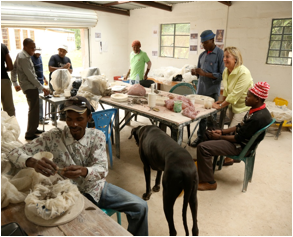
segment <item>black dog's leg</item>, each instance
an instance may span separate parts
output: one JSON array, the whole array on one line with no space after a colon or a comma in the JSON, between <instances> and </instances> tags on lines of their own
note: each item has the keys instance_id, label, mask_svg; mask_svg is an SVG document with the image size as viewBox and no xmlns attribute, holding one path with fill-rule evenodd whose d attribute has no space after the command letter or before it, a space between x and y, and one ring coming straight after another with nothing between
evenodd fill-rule
<instances>
[{"instance_id":1,"label":"black dog's leg","mask_svg":"<svg viewBox=\"0 0 293 237\"><path fill-rule=\"evenodd\" d=\"M174 212L173 208L176 200L182 190L182 186L178 185L176 178L172 178L169 173L169 178L167 172L165 172L163 178L163 203L165 216L167 220L169 228L169 235L172 236L176 236L177 232L175 228L173 216Z\"/></svg>"},{"instance_id":2,"label":"black dog's leg","mask_svg":"<svg viewBox=\"0 0 293 237\"><path fill-rule=\"evenodd\" d=\"M144 164L144 170L146 185L146 192L147 193L143 194L142 198L145 200L149 200L152 193L151 190L151 183L150 176L151 172L150 167L149 165Z\"/></svg>"},{"instance_id":3,"label":"black dog's leg","mask_svg":"<svg viewBox=\"0 0 293 237\"><path fill-rule=\"evenodd\" d=\"M160 188L160 183L161 179L162 171L157 171L157 177L156 175L155 186L151 189L155 192L159 192Z\"/></svg>"},{"instance_id":4,"label":"black dog's leg","mask_svg":"<svg viewBox=\"0 0 293 237\"><path fill-rule=\"evenodd\" d=\"M193 221L192 235L194 236L198 236L198 231L199 233L197 222L197 207L198 209L197 200L197 187L196 180L193 186L193 190L190 197L189 202L189 203L191 210Z\"/></svg>"}]
</instances>

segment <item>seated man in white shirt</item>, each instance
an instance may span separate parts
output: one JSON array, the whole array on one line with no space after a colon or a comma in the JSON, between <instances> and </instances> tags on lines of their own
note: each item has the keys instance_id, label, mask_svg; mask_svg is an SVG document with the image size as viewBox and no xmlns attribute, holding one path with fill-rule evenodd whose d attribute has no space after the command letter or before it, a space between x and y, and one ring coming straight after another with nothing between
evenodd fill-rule
<instances>
[{"instance_id":1,"label":"seated man in white shirt","mask_svg":"<svg viewBox=\"0 0 293 237\"><path fill-rule=\"evenodd\" d=\"M91 105L84 97L76 96L65 102L66 120L67 126L62 130L59 128L54 128L49 131L44 133L39 137L19 148L16 148L9 153L8 158L16 167L20 168L33 167L35 171L48 177L56 173L57 167L65 169L63 176L69 178L87 198L101 208L112 209L126 213L129 224L128 231L134 235L148 235L148 207L146 202L140 198L118 187L106 182L106 177L108 173L108 164L106 150L106 142L104 133L94 128L87 128L87 123L92 119L91 110ZM38 160L34 159L33 155L41 151L50 151L53 155L53 162L45 158Z\"/></svg>"}]
</instances>

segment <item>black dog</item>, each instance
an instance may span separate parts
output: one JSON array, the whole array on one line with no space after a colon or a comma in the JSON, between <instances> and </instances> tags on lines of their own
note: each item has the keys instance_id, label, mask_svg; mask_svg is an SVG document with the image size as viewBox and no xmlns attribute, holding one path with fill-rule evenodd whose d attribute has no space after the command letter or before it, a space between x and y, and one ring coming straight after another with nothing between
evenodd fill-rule
<instances>
[{"instance_id":1,"label":"black dog","mask_svg":"<svg viewBox=\"0 0 293 237\"><path fill-rule=\"evenodd\" d=\"M160 182L162 171L164 171L162 185L163 183L163 199L164 211L169 227L170 235L176 235L177 233L174 225L173 214L173 207L176 199L184 189L183 216L183 222L186 234L189 235L189 233L186 218L186 214L188 203L189 203L192 212L193 222L192 235L198 235L197 216L197 191L198 179L197 170L190 153L177 144L174 140L161 130L158 127L150 125L132 129L130 140L133 134L139 149L140 157L144 165L144 169L146 185L146 192L142 198L147 201L151 196L150 169L157 170L157 175L153 191L158 192L160 189Z\"/></svg>"}]
</instances>

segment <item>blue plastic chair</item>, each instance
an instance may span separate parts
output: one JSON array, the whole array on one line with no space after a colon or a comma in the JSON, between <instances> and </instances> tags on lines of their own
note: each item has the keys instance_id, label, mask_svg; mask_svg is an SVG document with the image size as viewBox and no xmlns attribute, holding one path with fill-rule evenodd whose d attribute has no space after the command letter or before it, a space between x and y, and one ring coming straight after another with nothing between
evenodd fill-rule
<instances>
[{"instance_id":1,"label":"blue plastic chair","mask_svg":"<svg viewBox=\"0 0 293 237\"><path fill-rule=\"evenodd\" d=\"M116 213L117 213L117 221L121 226L121 213L112 209L105 209L101 208L101 210L109 216L111 216Z\"/></svg>"},{"instance_id":2,"label":"blue plastic chair","mask_svg":"<svg viewBox=\"0 0 293 237\"><path fill-rule=\"evenodd\" d=\"M219 166L218 170L221 170L223 165L224 157L228 157L233 159L236 160L243 161L245 164L245 168L242 192L246 192L248 184L248 182L251 182L252 178L255 160L255 158L256 150L259 144L264 138L266 134L267 130L275 121L275 119L272 119L271 123L269 124L265 127L261 129L253 135L242 151L238 156L234 156L230 155L220 156ZM254 149L250 150L250 148L256 139L263 133L264 133L264 135L262 139L257 143ZM215 156L213 162L213 169L215 172L215 168L217 164L218 156Z\"/></svg>"},{"instance_id":3,"label":"blue plastic chair","mask_svg":"<svg viewBox=\"0 0 293 237\"><path fill-rule=\"evenodd\" d=\"M95 123L95 128L102 131L105 134L106 140L107 145L108 143L110 162L111 168L113 167L112 154L112 150L111 139L110 139L113 127L114 120L117 113L117 109L116 108L112 108L112 109L103 110L101 111L97 111L92 113L92 118L94 119Z\"/></svg>"}]
</instances>

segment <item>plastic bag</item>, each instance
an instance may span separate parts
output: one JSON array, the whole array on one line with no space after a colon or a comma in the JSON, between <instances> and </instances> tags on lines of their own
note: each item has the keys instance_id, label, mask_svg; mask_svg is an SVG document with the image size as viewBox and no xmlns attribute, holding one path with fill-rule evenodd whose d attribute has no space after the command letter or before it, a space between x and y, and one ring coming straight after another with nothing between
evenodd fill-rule
<instances>
[{"instance_id":1,"label":"plastic bag","mask_svg":"<svg viewBox=\"0 0 293 237\"><path fill-rule=\"evenodd\" d=\"M58 69L53 72L51 76L52 78L51 82L53 89L57 92L55 93L60 94L64 92L64 89L67 89L70 83L71 78L71 74L69 73L68 69Z\"/></svg>"},{"instance_id":2,"label":"plastic bag","mask_svg":"<svg viewBox=\"0 0 293 237\"><path fill-rule=\"evenodd\" d=\"M272 116L273 117L275 118L277 122L281 122L285 120L290 121L292 120L292 110L288 109L286 105L280 106L275 105L275 102L273 102L267 101L266 104L267 109L269 110Z\"/></svg>"},{"instance_id":3,"label":"plastic bag","mask_svg":"<svg viewBox=\"0 0 293 237\"><path fill-rule=\"evenodd\" d=\"M82 83L79 89L79 91L84 92L86 91L91 93L95 95L102 95L105 90L109 87L109 84L106 78L106 76L102 75L98 75L100 76L93 76L85 78L82 79Z\"/></svg>"},{"instance_id":4,"label":"plastic bag","mask_svg":"<svg viewBox=\"0 0 293 237\"><path fill-rule=\"evenodd\" d=\"M109 86L108 80L107 80L106 76L102 75L97 75L99 76L93 76L85 78L82 79L82 83L77 93L78 96L82 96L86 98L91 104L96 111L98 108L99 100L104 92Z\"/></svg>"},{"instance_id":5,"label":"plastic bag","mask_svg":"<svg viewBox=\"0 0 293 237\"><path fill-rule=\"evenodd\" d=\"M81 77L84 78L96 75L100 75L101 74L99 68L95 67L92 67L85 69L80 72Z\"/></svg>"},{"instance_id":6,"label":"plastic bag","mask_svg":"<svg viewBox=\"0 0 293 237\"><path fill-rule=\"evenodd\" d=\"M1 111L1 152L6 154L16 147L18 147L22 146L22 144L19 140L20 130L17 120L15 116L11 116L11 118L5 111Z\"/></svg>"}]
</instances>

